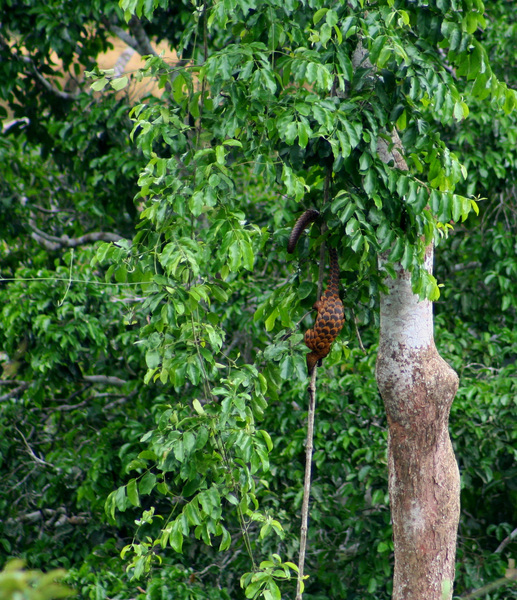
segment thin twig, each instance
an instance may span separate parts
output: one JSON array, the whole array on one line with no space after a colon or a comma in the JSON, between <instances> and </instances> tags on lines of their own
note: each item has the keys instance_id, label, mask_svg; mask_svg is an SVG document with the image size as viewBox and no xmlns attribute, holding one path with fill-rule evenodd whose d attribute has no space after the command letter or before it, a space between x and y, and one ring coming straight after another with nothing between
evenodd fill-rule
<instances>
[{"instance_id":1,"label":"thin twig","mask_svg":"<svg viewBox=\"0 0 517 600\"><path fill-rule=\"evenodd\" d=\"M45 466L50 467L56 470L56 472L60 473L61 469L50 463L49 463L38 457L28 443L27 440L23 434L18 428L19 427L14 427L21 437L26 447L29 454L36 463Z\"/></svg>"},{"instance_id":2,"label":"thin twig","mask_svg":"<svg viewBox=\"0 0 517 600\"><path fill-rule=\"evenodd\" d=\"M17 387L6 393L0 396L0 402L3 402L10 399L11 398L18 395L18 393L22 392L27 389L29 384L25 382L18 382L20 383Z\"/></svg>"},{"instance_id":3,"label":"thin twig","mask_svg":"<svg viewBox=\"0 0 517 600\"><path fill-rule=\"evenodd\" d=\"M147 55L158 56L156 51L151 44L146 32L141 22L137 17L133 16L129 22L129 26L134 38L138 45L136 49L139 54L143 55Z\"/></svg>"},{"instance_id":4,"label":"thin twig","mask_svg":"<svg viewBox=\"0 0 517 600\"><path fill-rule=\"evenodd\" d=\"M67 296L71 286L72 282L73 266L74 250L73 247L70 253L70 261L69 278L68 280L66 289L64 294L61 300L60 299L57 304L60 308L62 306Z\"/></svg>"},{"instance_id":5,"label":"thin twig","mask_svg":"<svg viewBox=\"0 0 517 600\"><path fill-rule=\"evenodd\" d=\"M60 90L55 87L40 73L36 67L35 63L31 57L18 54L14 53L14 56L19 60L29 66L33 74L38 81L42 84L45 89L55 95L59 98L63 100L75 100L79 93L68 93Z\"/></svg>"},{"instance_id":6,"label":"thin twig","mask_svg":"<svg viewBox=\"0 0 517 600\"><path fill-rule=\"evenodd\" d=\"M99 241L110 242L116 243L126 239L119 235L109 232L93 232L85 234L77 238L70 238L66 235L59 237L50 235L38 228L31 219L29 225L36 236L54 244L56 244L56 248L64 247L75 248L75 247ZM33 235L34 239L39 240Z\"/></svg>"},{"instance_id":7,"label":"thin twig","mask_svg":"<svg viewBox=\"0 0 517 600\"><path fill-rule=\"evenodd\" d=\"M363 344L361 336L359 330L357 322L357 317L354 313L354 323L356 334L360 348L365 355L367 353Z\"/></svg>"},{"instance_id":8,"label":"thin twig","mask_svg":"<svg viewBox=\"0 0 517 600\"><path fill-rule=\"evenodd\" d=\"M136 389L126 396L123 396L118 398L110 403L106 404L104 407L104 411L108 411L115 407L125 403L126 402L136 395L137 391L137 389Z\"/></svg>"},{"instance_id":9,"label":"thin twig","mask_svg":"<svg viewBox=\"0 0 517 600\"><path fill-rule=\"evenodd\" d=\"M517 577L517 570L512 576L500 578L464 596L460 596L460 600L472 600L486 596L489 593L497 589L516 581Z\"/></svg>"},{"instance_id":10,"label":"thin twig","mask_svg":"<svg viewBox=\"0 0 517 600\"><path fill-rule=\"evenodd\" d=\"M504 539L495 551L494 553L501 553L508 544L514 540L517 536L517 528L516 528Z\"/></svg>"},{"instance_id":11,"label":"thin twig","mask_svg":"<svg viewBox=\"0 0 517 600\"><path fill-rule=\"evenodd\" d=\"M117 25L115 24L111 24L108 19L104 19L105 24L111 32L114 34L129 47L140 54L141 54L138 42L132 35Z\"/></svg>"},{"instance_id":12,"label":"thin twig","mask_svg":"<svg viewBox=\"0 0 517 600\"><path fill-rule=\"evenodd\" d=\"M296 600L301 600L303 593L304 566L307 542L308 520L311 483L312 461L315 410L316 400L316 381L317 367L314 367L308 389L309 393L309 400L307 430L306 451L306 458L304 482L304 489L301 516L300 543L300 549L298 565L298 576L297 583Z\"/></svg>"},{"instance_id":13,"label":"thin twig","mask_svg":"<svg viewBox=\"0 0 517 600\"><path fill-rule=\"evenodd\" d=\"M120 387L124 386L128 382L115 376L95 375L84 375L83 380L89 383L93 384L97 384L110 385Z\"/></svg>"},{"instance_id":14,"label":"thin twig","mask_svg":"<svg viewBox=\"0 0 517 600\"><path fill-rule=\"evenodd\" d=\"M300 541L300 551L299 555L296 600L302 600L304 586L303 582L304 578L304 568L307 542L308 522L309 506L311 486L312 461L316 396L316 384L317 366L315 366L312 372L308 389L309 395L306 447L306 458L303 495L301 518ZM322 294L326 251L326 244L322 243L320 247L318 289L317 297L320 298ZM323 202L326 207L330 201L330 189L332 178L332 170L329 168L326 173L324 185ZM322 223L321 228L321 234L324 234L327 229L326 223Z\"/></svg>"}]
</instances>

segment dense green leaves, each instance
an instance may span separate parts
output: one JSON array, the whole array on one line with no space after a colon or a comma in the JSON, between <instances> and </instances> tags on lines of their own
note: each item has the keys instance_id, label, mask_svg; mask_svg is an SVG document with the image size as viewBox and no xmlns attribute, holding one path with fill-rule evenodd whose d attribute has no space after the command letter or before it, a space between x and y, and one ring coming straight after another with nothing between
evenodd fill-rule
<instances>
[{"instance_id":1,"label":"dense green leaves","mask_svg":"<svg viewBox=\"0 0 517 600\"><path fill-rule=\"evenodd\" d=\"M53 570L46 574L32 570L24 570L23 566L23 561L13 560L8 563L0 573L0 598L20 598L26 600L51 600L62 598L72 597L74 593L72 589L62 584L58 583L65 575L64 570Z\"/></svg>"},{"instance_id":2,"label":"dense green leaves","mask_svg":"<svg viewBox=\"0 0 517 600\"><path fill-rule=\"evenodd\" d=\"M462 386L452 412L451 430L463 475L463 517L460 542L459 594L503 575L504 561L491 553L514 527L514 459L515 251L511 232L514 204L507 182L515 179L514 64L503 58L516 31L506 4L468 0L353 2L220 2L204 4L127 1L118 5L95 2L69 10L61 4L32 2L27 10L8 2L2 16L2 93L16 117L29 117L12 125L0 141L0 157L7 170L0 184L2 299L0 334L3 366L0 459L5 489L0 543L8 554L21 553L36 567L67 566L70 580L85 597L126 598L145 588L145 597L210 598L293 596L304 455L306 380L304 334L317 293L319 250L324 242L339 249L347 324L320 372L305 596L389 598L392 547L386 487L386 423L374 379L377 292L396 261L412 273L413 290L424 298L439 299L438 281L421 267L425 245L437 240L437 278L444 285L437 307L439 348L462 375ZM92 60L105 45L108 27L120 27L135 14L127 26L132 35L168 36L181 60L150 55L142 74L158 81L161 97L132 100L124 78L96 70ZM327 228L315 224L299 241L294 259L284 251L293 219L308 206L319 208ZM66 67L77 54L78 96L62 97L56 91L71 91L50 73L52 49ZM399 132L408 169L379 160L379 139L391 148L394 127ZM103 231L94 249L81 236ZM34 67L56 87L52 91L34 76ZM381 273L377 265L380 251L389 259ZM81 80L81 68L101 78Z\"/></svg>"},{"instance_id":3,"label":"dense green leaves","mask_svg":"<svg viewBox=\"0 0 517 600\"><path fill-rule=\"evenodd\" d=\"M164 272L153 275L149 290L154 317L142 333L147 345L148 381L171 382L177 392L187 383L202 391L202 401L189 417L174 416L167 446L152 446L154 454L175 456L176 485L185 477L184 507L179 507L155 541L182 553L189 532L211 546L213 536L220 537L220 548L232 548L232 536L220 521L224 499L241 524L268 518L259 509L260 494L249 476L271 469L270 449L258 444L254 420L268 416L264 392L275 398L285 396L285 383L304 380L303 358L295 347L301 336L292 335L305 300L314 295L307 281L293 294L290 282L277 284L274 289L260 289L256 275L259 265L282 272L280 256L271 247L286 239L280 228L291 219L297 203L321 208L330 230L329 241L338 246L345 278L351 290L348 315L371 308L376 296L369 294L383 275L376 272L379 251L387 254L386 273L396 261L411 272L414 291L435 301L440 296L436 280L421 267L425 246L447 234L453 222L463 222L478 204L456 190L467 177L466 169L440 136L439 126L461 122L469 116L469 102L488 95L505 110L512 110L516 94L493 76L484 49L473 36L485 23L483 3L408 3L402 8L389 2L364 12L357 2L330 8L318 5L308 19L296 3L245 6L231 2L213 5L202 17L211 31L225 30L229 35L217 37L208 51L172 82L174 103L166 115L156 107L143 106L134 110L136 140L150 161L140 179L143 227L157 233L151 245L139 236L140 256L151 250ZM243 388L227 373L247 369L240 355L227 356L229 318L250 302L251 295L237 291L242 277L256 294L254 320L239 319L253 335L264 380L250 394L251 380ZM271 573L275 562L263 561L256 573L241 579L247 597L279 597L280 591ZM393 126L400 129L409 171L379 161L377 144L380 136L390 145ZM367 571L356 580L369 594L378 593L389 570L385 562L383 574ZM205 470L200 478L201 463L195 456L197 420L209 417L217 426L204 421L203 430L212 432L203 443ZM135 575L149 568L151 543L133 544ZM369 458L348 480L371 487L372 467ZM391 548L388 528L374 543L380 556L388 555ZM359 37L363 38L369 62L354 68ZM286 200L274 217L267 195L284 193ZM248 164L262 181L249 199ZM239 475L228 481L219 470L217 454L230 472L239 464ZM315 236L299 250L303 261L322 239ZM135 479L128 483L126 505L137 504ZM375 503L385 503L381 487L371 492ZM169 468L156 461L157 481ZM245 535L245 545L253 562L252 540ZM163 63L150 61L150 71L162 69ZM318 468L324 464L317 450L313 459ZM113 516L118 492L109 501ZM216 460L207 472L207 454ZM467 84L452 78L452 68ZM445 62L437 46L448 52ZM224 289L222 298L211 289ZM326 188L331 200L323 203ZM164 145L170 153L155 151ZM349 435L342 444L349 450Z\"/></svg>"}]
</instances>

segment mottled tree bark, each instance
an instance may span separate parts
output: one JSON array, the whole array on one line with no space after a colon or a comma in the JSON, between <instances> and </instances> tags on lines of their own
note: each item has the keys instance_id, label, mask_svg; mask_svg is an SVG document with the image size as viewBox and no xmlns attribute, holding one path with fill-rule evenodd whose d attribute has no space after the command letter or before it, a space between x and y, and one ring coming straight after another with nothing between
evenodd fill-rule
<instances>
[{"instance_id":1,"label":"mottled tree bark","mask_svg":"<svg viewBox=\"0 0 517 600\"><path fill-rule=\"evenodd\" d=\"M397 279L386 281L391 293L381 297L380 344L376 370L377 382L386 408L389 431L388 461L389 471L389 489L394 540L395 562L393 599L398 600L445 600L451 598L454 577L456 538L459 515L459 474L448 431L449 410L458 386L458 376L439 355L434 344L432 306L431 301L421 301L412 293L410 274L399 267ZM431 271L433 249L431 245L427 250L426 267Z\"/></svg>"},{"instance_id":2,"label":"mottled tree bark","mask_svg":"<svg viewBox=\"0 0 517 600\"><path fill-rule=\"evenodd\" d=\"M430 301L420 301L411 289L411 275L398 264L396 280L386 280L390 294L381 294L380 342L376 368L377 383L386 408L389 432L388 452L389 490L394 541L395 560L393 594L393 600L451 600L454 580L457 526L459 519L459 473L448 431L450 407L458 387L458 377L449 365L440 357L434 344L432 306ZM394 128L390 133L391 143L381 136L377 141L378 157L387 164L393 164L402 171L408 170L398 132ZM354 54L353 66L373 68L366 50L360 42ZM426 251L425 267L432 272L433 248L431 244Z\"/></svg>"}]
</instances>

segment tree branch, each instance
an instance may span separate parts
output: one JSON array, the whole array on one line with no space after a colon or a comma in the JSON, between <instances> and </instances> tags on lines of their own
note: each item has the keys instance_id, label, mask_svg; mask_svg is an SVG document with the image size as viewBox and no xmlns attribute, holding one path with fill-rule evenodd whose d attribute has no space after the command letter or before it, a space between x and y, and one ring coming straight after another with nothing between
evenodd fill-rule
<instances>
[{"instance_id":1,"label":"tree branch","mask_svg":"<svg viewBox=\"0 0 517 600\"><path fill-rule=\"evenodd\" d=\"M19 60L24 63L28 65L31 71L37 80L42 84L45 89L60 98L64 100L75 100L77 97L77 93L72 94L60 90L54 87L37 69L31 57L27 56L23 56L15 53L14 56Z\"/></svg>"},{"instance_id":2,"label":"tree branch","mask_svg":"<svg viewBox=\"0 0 517 600\"><path fill-rule=\"evenodd\" d=\"M123 74L127 65L135 53L135 49L131 47L127 47L119 56L114 66L114 77L121 77Z\"/></svg>"},{"instance_id":3,"label":"tree branch","mask_svg":"<svg viewBox=\"0 0 517 600\"><path fill-rule=\"evenodd\" d=\"M507 545L517 537L517 528L516 528L504 539L495 551L494 553L501 553Z\"/></svg>"},{"instance_id":4,"label":"tree branch","mask_svg":"<svg viewBox=\"0 0 517 600\"><path fill-rule=\"evenodd\" d=\"M118 242L126 239L119 235L108 232L96 232L88 233L77 238L70 238L66 235L58 237L50 235L39 229L32 220L29 220L29 224L33 232L30 236L36 241L45 247L50 250L56 250L64 247L69 248L74 248L83 245L99 241L112 242Z\"/></svg>"},{"instance_id":5,"label":"tree branch","mask_svg":"<svg viewBox=\"0 0 517 600\"><path fill-rule=\"evenodd\" d=\"M104 23L107 28L110 31L131 48L142 56L149 55L157 56L157 53L152 46L146 33L139 19L133 16L129 23L130 33L115 23L110 22L108 19L104 19Z\"/></svg>"},{"instance_id":6,"label":"tree branch","mask_svg":"<svg viewBox=\"0 0 517 600\"><path fill-rule=\"evenodd\" d=\"M110 31L114 34L132 49L140 53L138 43L136 39L129 33L117 25L108 23L107 25Z\"/></svg>"},{"instance_id":7,"label":"tree branch","mask_svg":"<svg viewBox=\"0 0 517 600\"><path fill-rule=\"evenodd\" d=\"M479 261L471 261L467 263L453 265L451 269L452 273L455 273L469 269L479 268L482 267L482 263Z\"/></svg>"},{"instance_id":8,"label":"tree branch","mask_svg":"<svg viewBox=\"0 0 517 600\"><path fill-rule=\"evenodd\" d=\"M84 375L83 378L84 381L94 384L98 384L111 385L121 387L123 386L128 382L126 381L114 376L94 375Z\"/></svg>"},{"instance_id":9,"label":"tree branch","mask_svg":"<svg viewBox=\"0 0 517 600\"><path fill-rule=\"evenodd\" d=\"M54 465L45 461L37 456L33 450L28 443L27 440L21 431L15 426L16 431L18 432L22 439L26 447L29 454L35 463L52 468L58 473L61 473L61 468L57 467Z\"/></svg>"},{"instance_id":10,"label":"tree branch","mask_svg":"<svg viewBox=\"0 0 517 600\"><path fill-rule=\"evenodd\" d=\"M473 591L464 596L460 596L460 600L473 600L477 598L485 597L489 593L509 584L517 580L517 569L511 568L506 571L505 577L500 578Z\"/></svg>"},{"instance_id":11,"label":"tree branch","mask_svg":"<svg viewBox=\"0 0 517 600\"><path fill-rule=\"evenodd\" d=\"M304 585L304 569L307 541L308 523L309 507L311 484L312 458L313 448L314 426L316 395L316 382L317 366L315 366L312 373L308 389L309 393L309 400L307 430L306 443L306 459L304 481L303 495L301 517L300 544L296 596L296 600L302 600Z\"/></svg>"},{"instance_id":12,"label":"tree branch","mask_svg":"<svg viewBox=\"0 0 517 600\"><path fill-rule=\"evenodd\" d=\"M142 25L140 20L133 16L129 22L129 26L132 33L137 42L138 48L135 49L142 55L150 55L157 56L157 53L152 46L146 33Z\"/></svg>"},{"instance_id":13,"label":"tree branch","mask_svg":"<svg viewBox=\"0 0 517 600\"><path fill-rule=\"evenodd\" d=\"M15 383L19 385L10 391L0 396L0 402L5 401L17 395L18 393L23 391L28 388L29 384L25 382L16 381L12 382L10 380L6 381L1 381L0 384Z\"/></svg>"}]
</instances>

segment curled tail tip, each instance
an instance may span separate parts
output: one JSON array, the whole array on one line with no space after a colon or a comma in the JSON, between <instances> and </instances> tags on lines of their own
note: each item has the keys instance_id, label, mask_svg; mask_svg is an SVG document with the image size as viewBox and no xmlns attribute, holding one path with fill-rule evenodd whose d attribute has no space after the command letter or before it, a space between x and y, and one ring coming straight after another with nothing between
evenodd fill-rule
<instances>
[{"instance_id":1,"label":"curled tail tip","mask_svg":"<svg viewBox=\"0 0 517 600\"><path fill-rule=\"evenodd\" d=\"M300 216L293 227L287 246L287 252L292 254L294 252L298 240L305 228L312 222L316 220L319 215L318 211L314 209L308 209Z\"/></svg>"}]
</instances>

